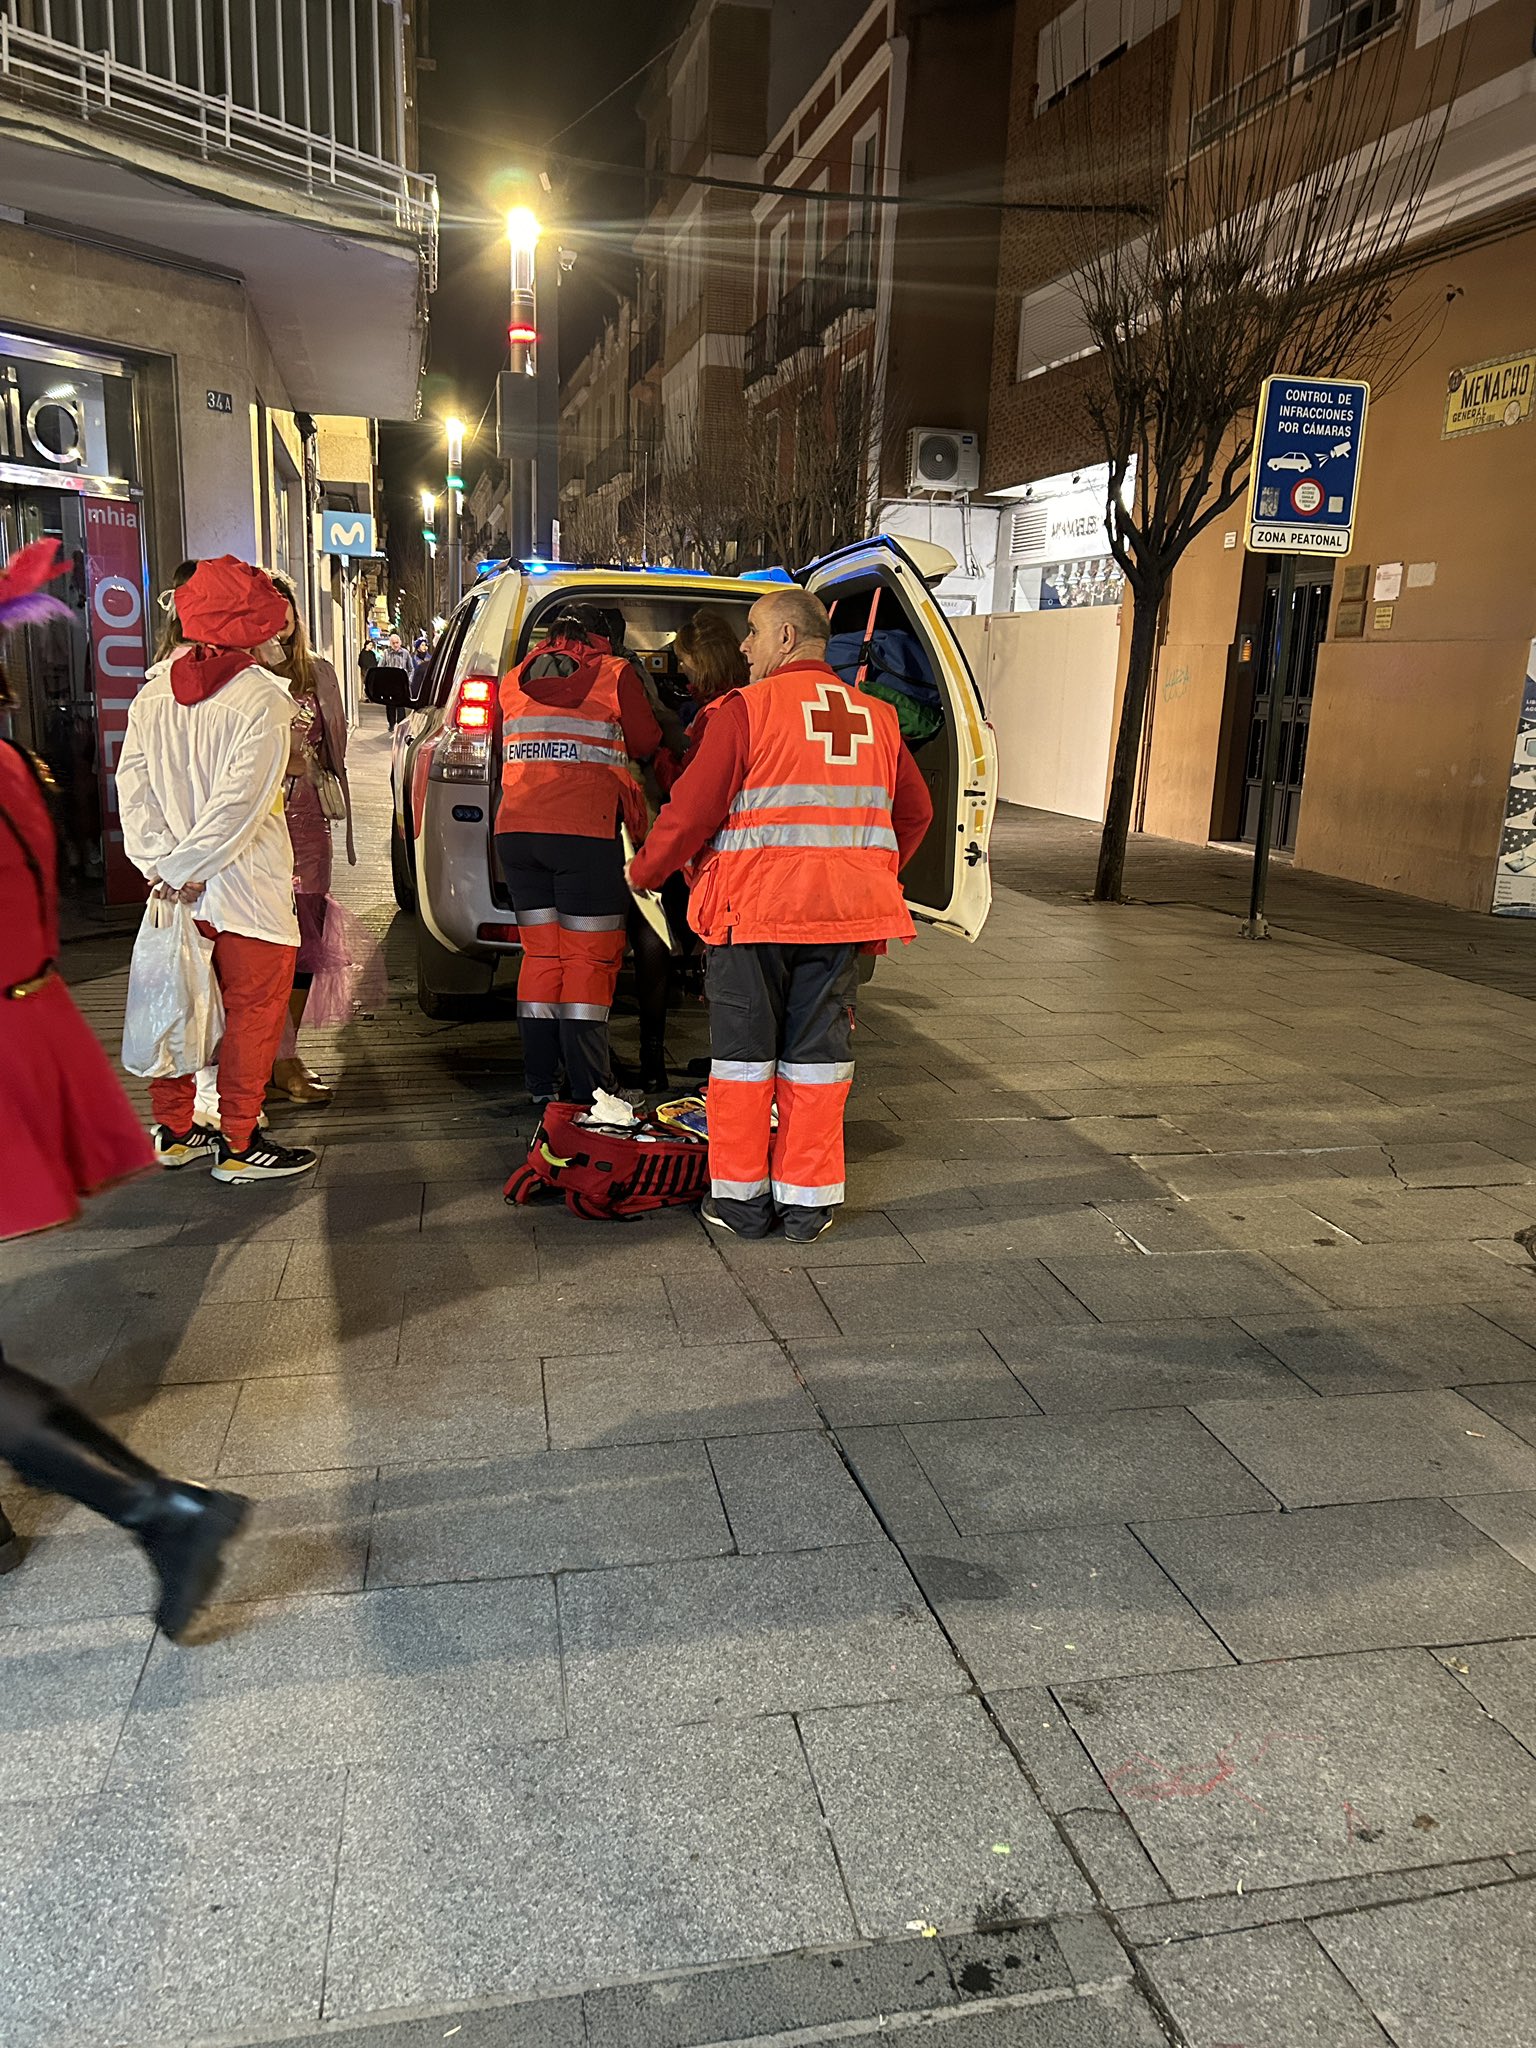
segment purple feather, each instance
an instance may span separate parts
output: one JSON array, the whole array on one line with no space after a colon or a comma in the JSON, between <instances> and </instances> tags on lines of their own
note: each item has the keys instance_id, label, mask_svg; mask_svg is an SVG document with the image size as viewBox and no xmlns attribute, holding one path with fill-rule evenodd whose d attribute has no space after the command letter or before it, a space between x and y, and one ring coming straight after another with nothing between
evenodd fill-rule
<instances>
[{"instance_id":1,"label":"purple feather","mask_svg":"<svg viewBox=\"0 0 1536 2048\"><path fill-rule=\"evenodd\" d=\"M45 622L56 618L68 620L74 616L70 606L42 591L25 592L14 598L0 601L0 630Z\"/></svg>"}]
</instances>

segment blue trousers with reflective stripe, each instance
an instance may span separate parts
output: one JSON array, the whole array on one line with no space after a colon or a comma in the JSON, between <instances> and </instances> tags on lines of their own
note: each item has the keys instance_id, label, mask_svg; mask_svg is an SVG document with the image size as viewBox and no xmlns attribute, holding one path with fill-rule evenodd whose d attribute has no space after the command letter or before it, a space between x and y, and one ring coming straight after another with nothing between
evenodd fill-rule
<instances>
[{"instance_id":1,"label":"blue trousers with reflective stripe","mask_svg":"<svg viewBox=\"0 0 1536 2048\"><path fill-rule=\"evenodd\" d=\"M536 1098L591 1102L596 1087L612 1087L607 1018L623 955L626 914L631 900L623 877L620 841L569 834L513 832L496 835L497 853L523 938L524 959L519 978L519 1021L529 1093Z\"/></svg>"}]
</instances>

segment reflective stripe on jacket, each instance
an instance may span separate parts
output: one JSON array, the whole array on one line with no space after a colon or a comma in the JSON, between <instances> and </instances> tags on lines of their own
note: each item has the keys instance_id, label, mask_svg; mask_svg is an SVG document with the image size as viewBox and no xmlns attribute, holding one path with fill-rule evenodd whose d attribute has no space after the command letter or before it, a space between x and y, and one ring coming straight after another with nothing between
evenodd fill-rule
<instances>
[{"instance_id":1,"label":"reflective stripe on jacket","mask_svg":"<svg viewBox=\"0 0 1536 2048\"><path fill-rule=\"evenodd\" d=\"M890 707L845 682L824 663L808 662L781 669L742 693L750 733L746 774L727 817L697 864L689 919L706 943L837 944L912 937L914 928L899 885L897 839L890 817L902 743L897 719Z\"/></svg>"},{"instance_id":2,"label":"reflective stripe on jacket","mask_svg":"<svg viewBox=\"0 0 1536 2048\"><path fill-rule=\"evenodd\" d=\"M542 648L504 678L501 685L503 813L516 806L515 829L566 833L591 831L582 814L593 811L593 798L617 798L619 808L637 840L644 835L644 800L629 766L620 701L620 679L627 664L618 656L591 660L592 682L580 703L554 705L537 694L538 678L527 678L531 664L548 658ZM497 829L509 829L513 821L503 815Z\"/></svg>"}]
</instances>

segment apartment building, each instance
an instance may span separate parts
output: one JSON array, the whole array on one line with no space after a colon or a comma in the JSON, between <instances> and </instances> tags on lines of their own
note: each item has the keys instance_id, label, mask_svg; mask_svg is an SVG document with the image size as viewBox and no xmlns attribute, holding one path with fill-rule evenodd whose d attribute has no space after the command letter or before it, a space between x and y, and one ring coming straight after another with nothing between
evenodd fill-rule
<instances>
[{"instance_id":1,"label":"apartment building","mask_svg":"<svg viewBox=\"0 0 1536 2048\"><path fill-rule=\"evenodd\" d=\"M813 8L791 2L774 8L767 139L759 182L793 189L794 197L764 194L754 203L754 313L743 362L754 458L781 506L794 509L798 545L808 554L877 523L898 531L932 531L934 518L948 512L958 533L975 482L929 489L914 458L914 436L933 429L974 451L985 427L999 240L998 190L1007 134L1013 0L934 5L932 0L825 0ZM958 598L956 608L973 608L974 594ZM954 552L972 553L968 534Z\"/></svg>"},{"instance_id":2,"label":"apartment building","mask_svg":"<svg viewBox=\"0 0 1536 2048\"><path fill-rule=\"evenodd\" d=\"M1433 309L1415 360L1371 401L1353 553L1344 562L1302 567L1295 601L1292 688L1273 706L1267 654L1274 641L1279 562L1243 551L1240 504L1196 540L1173 578L1144 748L1138 819L1147 831L1198 842L1252 838L1266 721L1281 719L1277 838L1297 865L1467 908L1536 915L1536 684L1529 681L1536 594L1522 512L1536 483L1536 326L1529 284L1536 258L1536 79L1527 12L1509 0L1309 0L1305 9L1266 0L1246 17L1245 63L1205 28L1210 10L1082 6L1020 6L1010 136L1010 183L1032 180L1071 97L1088 94L1094 120L1139 121L1170 172L1181 173L1293 93L1324 109L1332 91L1376 97L1391 107L1392 136L1404 143L1427 101L1449 108L1449 126L1409 247L1424 266L1406 286L1407 303ZM985 481L1011 508L993 615L964 629L999 732L1005 796L1100 815L1127 619L1102 532L1103 483L1084 395L1094 369L1069 286L1047 233L1013 221L1005 225ZM1157 63L1157 38L1174 39L1173 63Z\"/></svg>"},{"instance_id":3,"label":"apartment building","mask_svg":"<svg viewBox=\"0 0 1536 2048\"><path fill-rule=\"evenodd\" d=\"M649 458L642 426L635 415L644 411L633 397L632 372L639 325L633 300L622 296L598 339L568 379L561 393L559 435L561 555L571 559L608 562L617 559L639 535L626 532L626 506L635 486L637 464Z\"/></svg>"},{"instance_id":4,"label":"apartment building","mask_svg":"<svg viewBox=\"0 0 1536 2048\"><path fill-rule=\"evenodd\" d=\"M415 165L410 6L389 0L0 0L0 557L40 534L58 535L75 569L66 589L79 623L27 633L15 733L51 761L64 793L66 853L76 880L116 901L132 890L111 808L116 747L160 617L152 601L182 557L230 552L289 571L304 591L317 643L345 657L340 576L318 549L323 509L374 510L373 418L414 415L436 248L436 194Z\"/></svg>"}]
</instances>

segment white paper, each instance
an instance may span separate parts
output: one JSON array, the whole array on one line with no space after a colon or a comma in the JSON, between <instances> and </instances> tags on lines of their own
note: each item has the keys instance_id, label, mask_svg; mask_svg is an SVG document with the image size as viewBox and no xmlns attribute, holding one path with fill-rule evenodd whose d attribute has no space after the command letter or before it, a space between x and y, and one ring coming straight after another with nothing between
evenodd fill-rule
<instances>
[{"instance_id":1,"label":"white paper","mask_svg":"<svg viewBox=\"0 0 1536 2048\"><path fill-rule=\"evenodd\" d=\"M1431 586L1436 582L1437 565L1435 561L1409 563L1407 568L1406 581L1408 588L1422 588Z\"/></svg>"},{"instance_id":2,"label":"white paper","mask_svg":"<svg viewBox=\"0 0 1536 2048\"><path fill-rule=\"evenodd\" d=\"M1403 563L1383 563L1376 568L1373 589L1374 602L1395 602L1400 595L1403 583Z\"/></svg>"}]
</instances>

